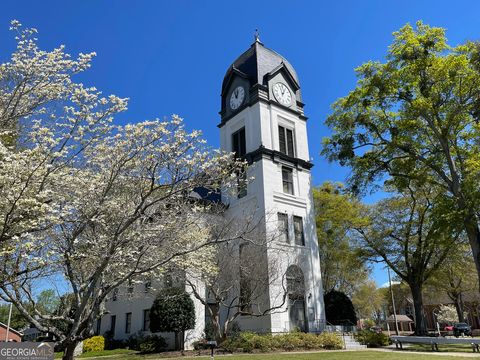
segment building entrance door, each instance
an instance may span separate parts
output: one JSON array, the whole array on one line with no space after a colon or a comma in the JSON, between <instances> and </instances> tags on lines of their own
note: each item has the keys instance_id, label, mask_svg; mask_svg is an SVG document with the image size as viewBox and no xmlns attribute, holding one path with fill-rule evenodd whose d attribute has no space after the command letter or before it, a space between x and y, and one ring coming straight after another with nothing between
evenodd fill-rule
<instances>
[{"instance_id":1,"label":"building entrance door","mask_svg":"<svg viewBox=\"0 0 480 360\"><path fill-rule=\"evenodd\" d=\"M308 331L305 315L305 303L304 299L290 299L289 314L290 326L290 330L297 329L304 332Z\"/></svg>"},{"instance_id":2,"label":"building entrance door","mask_svg":"<svg viewBox=\"0 0 480 360\"><path fill-rule=\"evenodd\" d=\"M287 270L286 274L289 306L289 314L290 330L297 329L306 332L308 331L308 322L305 313L305 291L304 276L302 270L298 266L292 265Z\"/></svg>"}]
</instances>

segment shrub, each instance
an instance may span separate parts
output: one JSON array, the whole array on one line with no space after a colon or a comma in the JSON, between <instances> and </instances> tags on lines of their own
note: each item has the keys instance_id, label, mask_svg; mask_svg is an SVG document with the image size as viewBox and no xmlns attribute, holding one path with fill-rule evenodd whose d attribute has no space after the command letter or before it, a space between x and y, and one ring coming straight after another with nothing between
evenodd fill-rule
<instances>
[{"instance_id":1,"label":"shrub","mask_svg":"<svg viewBox=\"0 0 480 360\"><path fill-rule=\"evenodd\" d=\"M94 336L83 341L83 352L99 351L103 351L105 348L105 338L102 336Z\"/></svg>"},{"instance_id":2,"label":"shrub","mask_svg":"<svg viewBox=\"0 0 480 360\"><path fill-rule=\"evenodd\" d=\"M123 343L125 347L145 353L159 352L164 351L167 346L167 344L164 338L157 335L152 335L146 336L141 332L132 335Z\"/></svg>"},{"instance_id":3,"label":"shrub","mask_svg":"<svg viewBox=\"0 0 480 360\"><path fill-rule=\"evenodd\" d=\"M262 352L267 352L271 350L272 350L272 345L271 336L267 335L257 335L257 334L251 338L251 343L253 347L253 348Z\"/></svg>"},{"instance_id":4,"label":"shrub","mask_svg":"<svg viewBox=\"0 0 480 360\"><path fill-rule=\"evenodd\" d=\"M283 350L290 351L304 347L303 346L303 342L302 340L299 332L295 332L291 333L282 335L279 335L280 339L279 338L280 344Z\"/></svg>"},{"instance_id":5,"label":"shrub","mask_svg":"<svg viewBox=\"0 0 480 360\"><path fill-rule=\"evenodd\" d=\"M207 349L207 340L204 339L202 340L195 341L192 343L194 350L202 350Z\"/></svg>"},{"instance_id":6,"label":"shrub","mask_svg":"<svg viewBox=\"0 0 480 360\"><path fill-rule=\"evenodd\" d=\"M212 323L210 322L209 322L205 324L204 333L204 338L207 340L215 340L216 336L214 327Z\"/></svg>"},{"instance_id":7,"label":"shrub","mask_svg":"<svg viewBox=\"0 0 480 360\"><path fill-rule=\"evenodd\" d=\"M318 335L310 333L300 333L301 338L303 342L303 348L307 350L317 349L321 349L323 346L321 339Z\"/></svg>"},{"instance_id":8,"label":"shrub","mask_svg":"<svg viewBox=\"0 0 480 360\"><path fill-rule=\"evenodd\" d=\"M336 349L342 349L343 347L343 341L339 334L333 333L324 332L318 335L320 343L322 344L322 348L331 350Z\"/></svg>"},{"instance_id":9,"label":"shrub","mask_svg":"<svg viewBox=\"0 0 480 360\"><path fill-rule=\"evenodd\" d=\"M165 350L167 346L167 344L164 338L160 336L154 335L150 335L152 336L144 337L142 340L139 344L139 349L141 353L157 353Z\"/></svg>"},{"instance_id":10,"label":"shrub","mask_svg":"<svg viewBox=\"0 0 480 360\"><path fill-rule=\"evenodd\" d=\"M343 349L343 342L340 336L336 334L324 333L318 335L310 333L297 332L287 333L289 334L276 335L266 334L262 335L251 332L240 332L236 338L229 338L220 345L228 351L233 352L242 349L243 352L252 352L256 350L263 352L274 350L285 350L285 351L321 349Z\"/></svg>"},{"instance_id":11,"label":"shrub","mask_svg":"<svg viewBox=\"0 0 480 360\"><path fill-rule=\"evenodd\" d=\"M116 340L113 338L113 334L111 331L107 331L104 335L105 341L105 349L108 350L112 350L120 348L125 348L126 345L124 341L120 340Z\"/></svg>"},{"instance_id":12,"label":"shrub","mask_svg":"<svg viewBox=\"0 0 480 360\"><path fill-rule=\"evenodd\" d=\"M186 291L181 288L172 287L161 289L154 301L150 310L150 330L153 332L175 332L175 350L184 350L179 347L184 344L179 338L180 334L189 329L193 329L195 325L195 309L193 301Z\"/></svg>"},{"instance_id":13,"label":"shrub","mask_svg":"<svg viewBox=\"0 0 480 360\"><path fill-rule=\"evenodd\" d=\"M361 344L366 345L371 348L386 346L390 345L390 340L388 336L382 333L378 333L367 330L363 330L365 331L359 331L355 336L355 337Z\"/></svg>"},{"instance_id":14,"label":"shrub","mask_svg":"<svg viewBox=\"0 0 480 360\"><path fill-rule=\"evenodd\" d=\"M332 290L324 295L325 310L327 323L328 322L334 325L353 325L357 323L357 319L354 306L352 302L349 297L345 294L338 291Z\"/></svg>"}]
</instances>

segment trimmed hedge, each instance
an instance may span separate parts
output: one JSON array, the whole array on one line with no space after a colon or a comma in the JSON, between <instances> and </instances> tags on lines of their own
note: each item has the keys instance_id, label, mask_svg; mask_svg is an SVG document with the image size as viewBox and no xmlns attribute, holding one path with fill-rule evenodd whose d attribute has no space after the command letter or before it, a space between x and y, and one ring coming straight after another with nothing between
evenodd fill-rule
<instances>
[{"instance_id":1,"label":"trimmed hedge","mask_svg":"<svg viewBox=\"0 0 480 360\"><path fill-rule=\"evenodd\" d=\"M83 352L102 351L105 349L105 338L102 336L94 336L83 341Z\"/></svg>"},{"instance_id":2,"label":"trimmed hedge","mask_svg":"<svg viewBox=\"0 0 480 360\"><path fill-rule=\"evenodd\" d=\"M145 337L142 342L139 343L139 348L140 352L145 354L150 353L156 353L161 352L166 350L167 344L164 338L160 336L154 335L150 335L152 336Z\"/></svg>"},{"instance_id":3,"label":"trimmed hedge","mask_svg":"<svg viewBox=\"0 0 480 360\"><path fill-rule=\"evenodd\" d=\"M366 330L362 330L364 331L359 331L355 336L356 340L362 344L368 346L366 347L372 348L381 347L390 345L390 338L386 335L383 333L377 333L372 331Z\"/></svg>"},{"instance_id":4,"label":"trimmed hedge","mask_svg":"<svg viewBox=\"0 0 480 360\"><path fill-rule=\"evenodd\" d=\"M261 352L266 352L278 350L288 351L301 350L330 349L343 349L343 341L339 335L332 333L323 333L319 335L310 333L294 332L280 335L262 334L262 335L251 332L242 332L234 338L229 338L220 345L227 350L232 352L241 351L248 353L256 351Z\"/></svg>"}]
</instances>

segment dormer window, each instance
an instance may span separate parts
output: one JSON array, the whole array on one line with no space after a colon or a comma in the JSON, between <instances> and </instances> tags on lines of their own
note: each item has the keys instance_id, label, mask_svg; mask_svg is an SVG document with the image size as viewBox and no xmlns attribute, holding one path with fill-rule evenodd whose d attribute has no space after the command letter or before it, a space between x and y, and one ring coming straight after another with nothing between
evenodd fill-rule
<instances>
[{"instance_id":1,"label":"dormer window","mask_svg":"<svg viewBox=\"0 0 480 360\"><path fill-rule=\"evenodd\" d=\"M282 126L278 126L279 138L279 146L280 152L286 155L293 157L295 156L294 151L294 137L293 130Z\"/></svg>"}]
</instances>

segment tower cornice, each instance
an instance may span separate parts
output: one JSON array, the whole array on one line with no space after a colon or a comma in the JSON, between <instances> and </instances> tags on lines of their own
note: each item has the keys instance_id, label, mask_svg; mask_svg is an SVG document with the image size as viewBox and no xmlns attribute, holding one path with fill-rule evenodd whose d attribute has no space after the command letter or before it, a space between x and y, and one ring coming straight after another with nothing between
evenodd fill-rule
<instances>
[{"instance_id":1,"label":"tower cornice","mask_svg":"<svg viewBox=\"0 0 480 360\"><path fill-rule=\"evenodd\" d=\"M276 150L268 149L262 145L259 148L253 151L246 154L245 158L249 164L251 164L264 158L267 158L271 160L275 163L284 162L288 165L290 165L300 170L309 170L315 165L311 162L302 159L289 156L281 152Z\"/></svg>"}]
</instances>

